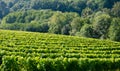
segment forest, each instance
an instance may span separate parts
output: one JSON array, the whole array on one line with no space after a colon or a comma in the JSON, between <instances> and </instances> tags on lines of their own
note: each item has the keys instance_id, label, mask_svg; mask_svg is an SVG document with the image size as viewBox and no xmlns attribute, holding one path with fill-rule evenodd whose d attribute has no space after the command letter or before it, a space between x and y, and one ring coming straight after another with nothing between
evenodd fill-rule
<instances>
[{"instance_id":1,"label":"forest","mask_svg":"<svg viewBox=\"0 0 120 71\"><path fill-rule=\"evenodd\" d=\"M19 30L26 31L39 32L46 33L50 33L59 34L76 36L101 39L106 39L116 41L120 41L120 0L0 0L0 29Z\"/></svg>"}]
</instances>

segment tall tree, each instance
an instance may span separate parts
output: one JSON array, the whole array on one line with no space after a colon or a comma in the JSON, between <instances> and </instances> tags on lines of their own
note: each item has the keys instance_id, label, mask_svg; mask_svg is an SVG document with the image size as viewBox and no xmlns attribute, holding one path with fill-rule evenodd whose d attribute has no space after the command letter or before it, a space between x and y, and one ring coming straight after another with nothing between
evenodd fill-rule
<instances>
[{"instance_id":1,"label":"tall tree","mask_svg":"<svg viewBox=\"0 0 120 71\"><path fill-rule=\"evenodd\" d=\"M111 25L109 29L109 38L114 41L120 41L120 18L114 18L112 21Z\"/></svg>"},{"instance_id":2,"label":"tall tree","mask_svg":"<svg viewBox=\"0 0 120 71\"><path fill-rule=\"evenodd\" d=\"M111 19L109 15L105 14L101 14L103 15L100 15L94 18L93 26L95 31L99 34L99 36L104 38L108 37L107 36L108 29L111 23ZM105 37L103 37L103 36L104 36Z\"/></svg>"},{"instance_id":3,"label":"tall tree","mask_svg":"<svg viewBox=\"0 0 120 71\"><path fill-rule=\"evenodd\" d=\"M115 3L111 11L112 11L111 14L115 17L120 17L120 2L116 2L118 3Z\"/></svg>"}]
</instances>

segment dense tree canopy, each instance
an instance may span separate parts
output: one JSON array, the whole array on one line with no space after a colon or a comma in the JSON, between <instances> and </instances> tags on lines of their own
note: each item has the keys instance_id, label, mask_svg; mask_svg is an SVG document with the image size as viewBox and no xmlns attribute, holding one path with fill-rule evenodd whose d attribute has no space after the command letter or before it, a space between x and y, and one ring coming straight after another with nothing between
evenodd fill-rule
<instances>
[{"instance_id":1,"label":"dense tree canopy","mask_svg":"<svg viewBox=\"0 0 120 71\"><path fill-rule=\"evenodd\" d=\"M120 0L0 0L0 28L3 29L21 30L26 31L45 32L58 34L73 35L88 37L93 38L108 39L112 40L119 41L119 37L118 36L120 35L118 31L120 27L119 25L120 19ZM113 33L115 34L112 34Z\"/></svg>"},{"instance_id":2,"label":"dense tree canopy","mask_svg":"<svg viewBox=\"0 0 120 71\"><path fill-rule=\"evenodd\" d=\"M0 6L1 9L4 10L8 10L3 12L8 12L6 13L16 11L26 10L33 9L37 10L44 9L51 9L55 11L70 12L76 12L80 14L81 16L82 11L86 8L88 9L89 8L94 11L97 11L103 8L109 8L111 9L115 3L120 1L120 0L1 0L0 2L2 6ZM6 15L2 15L2 17L0 17L1 18Z\"/></svg>"},{"instance_id":3,"label":"dense tree canopy","mask_svg":"<svg viewBox=\"0 0 120 71\"><path fill-rule=\"evenodd\" d=\"M113 18L111 25L109 29L109 38L112 40L116 41L120 41L120 18Z\"/></svg>"}]
</instances>

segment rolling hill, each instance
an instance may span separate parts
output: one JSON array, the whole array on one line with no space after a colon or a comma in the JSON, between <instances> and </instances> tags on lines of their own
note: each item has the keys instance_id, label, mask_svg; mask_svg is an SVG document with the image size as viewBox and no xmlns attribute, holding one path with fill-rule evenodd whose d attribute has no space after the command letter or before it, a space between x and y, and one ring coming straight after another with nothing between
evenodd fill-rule
<instances>
[{"instance_id":1,"label":"rolling hill","mask_svg":"<svg viewBox=\"0 0 120 71\"><path fill-rule=\"evenodd\" d=\"M78 37L74 36L56 35L54 34L30 32L16 31L4 30L0 30L0 70L3 71L106 71L110 70L116 71L120 69L120 43L107 40L102 40L87 38Z\"/></svg>"}]
</instances>

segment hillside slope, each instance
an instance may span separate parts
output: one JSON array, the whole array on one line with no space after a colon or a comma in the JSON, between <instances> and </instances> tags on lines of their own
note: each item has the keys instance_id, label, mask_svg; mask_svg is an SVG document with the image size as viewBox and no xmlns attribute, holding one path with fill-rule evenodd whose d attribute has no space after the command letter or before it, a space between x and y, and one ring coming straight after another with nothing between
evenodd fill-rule
<instances>
[{"instance_id":1,"label":"hillside slope","mask_svg":"<svg viewBox=\"0 0 120 71\"><path fill-rule=\"evenodd\" d=\"M94 71L99 70L97 71L110 70L119 70L120 66L120 54L119 56L120 50L120 43L106 40L100 40L87 38L68 36L58 35L42 33L25 32L21 31L14 31L4 30L0 30L0 63L1 67L0 69L3 71L21 71L25 70L26 71L59 71L86 71L91 70L89 71Z\"/></svg>"}]
</instances>

